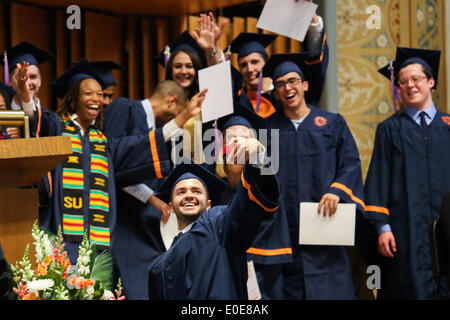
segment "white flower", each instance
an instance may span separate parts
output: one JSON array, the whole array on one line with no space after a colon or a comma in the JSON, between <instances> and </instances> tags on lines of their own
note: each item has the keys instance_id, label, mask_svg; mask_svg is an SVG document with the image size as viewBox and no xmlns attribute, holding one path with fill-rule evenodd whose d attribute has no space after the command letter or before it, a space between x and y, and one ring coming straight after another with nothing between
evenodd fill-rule
<instances>
[{"instance_id":1,"label":"white flower","mask_svg":"<svg viewBox=\"0 0 450 320\"><path fill-rule=\"evenodd\" d=\"M88 300L92 300L93 298L94 291L95 291L93 286L88 286L86 289L86 293L85 291L84 297Z\"/></svg>"},{"instance_id":2,"label":"white flower","mask_svg":"<svg viewBox=\"0 0 450 320\"><path fill-rule=\"evenodd\" d=\"M54 286L54 281L50 279L43 279L41 280L34 280L27 283L27 287L30 292L31 293L35 293L33 294L38 295L38 291L44 291Z\"/></svg>"},{"instance_id":3,"label":"white flower","mask_svg":"<svg viewBox=\"0 0 450 320\"><path fill-rule=\"evenodd\" d=\"M88 265L90 263L90 259L89 256L85 256L81 257L81 258L79 262L82 265Z\"/></svg>"},{"instance_id":4,"label":"white flower","mask_svg":"<svg viewBox=\"0 0 450 320\"><path fill-rule=\"evenodd\" d=\"M78 265L78 272L81 274L79 275L85 276L90 274L90 271L89 266L80 265L79 267Z\"/></svg>"},{"instance_id":5,"label":"white flower","mask_svg":"<svg viewBox=\"0 0 450 320\"><path fill-rule=\"evenodd\" d=\"M114 294L110 291L105 289L103 296L102 295L101 300L113 300L114 298Z\"/></svg>"},{"instance_id":6,"label":"white flower","mask_svg":"<svg viewBox=\"0 0 450 320\"><path fill-rule=\"evenodd\" d=\"M52 245L49 239L47 234L45 234L42 241L44 248L46 256L47 257L52 255L53 254L53 250Z\"/></svg>"}]
</instances>

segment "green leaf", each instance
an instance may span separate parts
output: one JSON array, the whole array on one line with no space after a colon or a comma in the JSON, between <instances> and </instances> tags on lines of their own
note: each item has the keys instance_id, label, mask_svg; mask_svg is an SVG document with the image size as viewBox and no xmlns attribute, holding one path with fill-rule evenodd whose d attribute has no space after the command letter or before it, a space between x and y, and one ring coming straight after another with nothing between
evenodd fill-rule
<instances>
[{"instance_id":1,"label":"green leaf","mask_svg":"<svg viewBox=\"0 0 450 320\"><path fill-rule=\"evenodd\" d=\"M113 259L111 254L109 250L105 250L98 255L94 260L91 273L91 277L95 282L100 281L103 285L105 289L112 291L113 287Z\"/></svg>"}]
</instances>

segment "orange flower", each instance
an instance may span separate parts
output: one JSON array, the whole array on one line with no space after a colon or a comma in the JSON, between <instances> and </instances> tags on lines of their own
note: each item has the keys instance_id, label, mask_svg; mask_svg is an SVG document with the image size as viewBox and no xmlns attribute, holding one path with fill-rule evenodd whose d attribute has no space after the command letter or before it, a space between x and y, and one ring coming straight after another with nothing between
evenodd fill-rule
<instances>
[{"instance_id":1,"label":"orange flower","mask_svg":"<svg viewBox=\"0 0 450 320\"><path fill-rule=\"evenodd\" d=\"M31 293L27 294L23 296L23 300L40 300L42 299L38 296L37 296L33 293L29 294Z\"/></svg>"},{"instance_id":2,"label":"orange flower","mask_svg":"<svg viewBox=\"0 0 450 320\"><path fill-rule=\"evenodd\" d=\"M47 267L44 262L44 261L40 263L39 263L37 267L35 272L39 275L44 276L48 275L47 274Z\"/></svg>"},{"instance_id":3,"label":"orange flower","mask_svg":"<svg viewBox=\"0 0 450 320\"><path fill-rule=\"evenodd\" d=\"M77 278L74 274L68 281L69 284L73 286L77 286L78 284Z\"/></svg>"},{"instance_id":4,"label":"orange flower","mask_svg":"<svg viewBox=\"0 0 450 320\"><path fill-rule=\"evenodd\" d=\"M24 284L21 282L20 281L18 288L13 288L13 291L18 294L19 298L22 299L26 295L28 290L26 284Z\"/></svg>"},{"instance_id":5,"label":"orange flower","mask_svg":"<svg viewBox=\"0 0 450 320\"><path fill-rule=\"evenodd\" d=\"M90 285L94 285L95 283L93 279L89 279L79 278L79 284L81 288L85 288L89 286Z\"/></svg>"}]
</instances>

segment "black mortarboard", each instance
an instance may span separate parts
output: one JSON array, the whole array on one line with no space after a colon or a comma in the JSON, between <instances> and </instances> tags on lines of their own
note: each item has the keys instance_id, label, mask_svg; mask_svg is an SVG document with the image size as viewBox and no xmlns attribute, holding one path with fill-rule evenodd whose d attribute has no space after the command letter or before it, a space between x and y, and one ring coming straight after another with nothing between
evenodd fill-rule
<instances>
[{"instance_id":1,"label":"black mortarboard","mask_svg":"<svg viewBox=\"0 0 450 320\"><path fill-rule=\"evenodd\" d=\"M113 61L90 61L91 64L102 79L104 83L104 85L103 89L111 85L115 85L116 84L112 71L113 70L117 69L122 70L122 67L118 64Z\"/></svg>"},{"instance_id":2,"label":"black mortarboard","mask_svg":"<svg viewBox=\"0 0 450 320\"><path fill-rule=\"evenodd\" d=\"M171 202L172 191L176 184L182 180L194 178L199 180L205 187L213 206L221 205L225 204L223 195L225 192L229 192L229 188L228 184L219 178L209 170L197 164L190 164L182 163L175 167L162 185L161 185L156 194L159 198L167 203Z\"/></svg>"},{"instance_id":3,"label":"black mortarboard","mask_svg":"<svg viewBox=\"0 0 450 320\"><path fill-rule=\"evenodd\" d=\"M267 129L266 120L255 113L253 109L249 100L245 104L244 99L237 99L234 103L234 109L233 114L223 117L217 120L217 125L218 129L222 132L231 126L236 125L242 125L256 130L261 129ZM243 92L242 95L246 95Z\"/></svg>"},{"instance_id":4,"label":"black mortarboard","mask_svg":"<svg viewBox=\"0 0 450 320\"><path fill-rule=\"evenodd\" d=\"M104 83L101 77L97 73L94 68L86 59L83 59L78 62L74 64L63 74L52 82L50 85L55 91L56 95L60 98L63 98L69 90L72 85L77 82L84 79L93 78L98 81L102 88L104 87Z\"/></svg>"},{"instance_id":5,"label":"black mortarboard","mask_svg":"<svg viewBox=\"0 0 450 320\"><path fill-rule=\"evenodd\" d=\"M14 89L7 85L2 82L0 82L0 91L3 92L9 96L9 98L12 98L15 94L16 93Z\"/></svg>"},{"instance_id":6,"label":"black mortarboard","mask_svg":"<svg viewBox=\"0 0 450 320\"><path fill-rule=\"evenodd\" d=\"M260 53L267 58L268 55L265 49L268 45L270 45L277 36L278 35L266 34L252 33L242 32L231 42L230 46L230 51L238 54L238 57L244 57L252 53L256 52Z\"/></svg>"},{"instance_id":7,"label":"black mortarboard","mask_svg":"<svg viewBox=\"0 0 450 320\"><path fill-rule=\"evenodd\" d=\"M393 66L393 74L396 81L398 81L398 74L401 69L408 65L412 64L417 63L423 66L432 73L433 77L435 81L435 86L432 88L436 87L438 80L439 69L440 59L440 50L432 50L413 48L397 47L396 57L392 64ZM391 79L391 72L390 63L377 71L386 77L386 78Z\"/></svg>"},{"instance_id":8,"label":"black mortarboard","mask_svg":"<svg viewBox=\"0 0 450 320\"><path fill-rule=\"evenodd\" d=\"M46 61L50 59L54 58L54 55L38 47L27 41L24 41L11 48L6 50L8 61L9 72L11 73L16 67L17 63L27 62L31 65L35 65L37 66ZM4 65L3 59L0 59L0 64Z\"/></svg>"},{"instance_id":9,"label":"black mortarboard","mask_svg":"<svg viewBox=\"0 0 450 320\"><path fill-rule=\"evenodd\" d=\"M199 57L201 61L203 67L207 67L207 61L206 56L203 50L199 46L195 40L188 31L185 31L176 39L168 45L168 49L167 47L158 54L155 58L164 68L165 66L165 58L167 53L171 55L181 50L188 51L196 53Z\"/></svg>"},{"instance_id":10,"label":"black mortarboard","mask_svg":"<svg viewBox=\"0 0 450 320\"><path fill-rule=\"evenodd\" d=\"M276 54L272 55L263 68L263 73L264 77L269 77L275 80L280 77L288 73L292 72L296 72L300 74L304 80L308 80L305 76L305 72L306 68L305 59L309 57L309 53L303 52L305 53L292 53Z\"/></svg>"}]
</instances>

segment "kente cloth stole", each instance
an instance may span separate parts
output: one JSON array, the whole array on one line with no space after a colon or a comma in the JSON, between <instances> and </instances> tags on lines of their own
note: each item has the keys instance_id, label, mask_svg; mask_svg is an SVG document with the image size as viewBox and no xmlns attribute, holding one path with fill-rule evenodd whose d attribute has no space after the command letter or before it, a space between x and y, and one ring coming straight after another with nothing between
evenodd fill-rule
<instances>
[{"instance_id":1,"label":"kente cloth stole","mask_svg":"<svg viewBox=\"0 0 450 320\"><path fill-rule=\"evenodd\" d=\"M110 210L108 187L108 161L106 152L107 146L107 138L101 131L91 128L85 133L89 135L89 150L84 152L90 152L91 157L89 186L84 185L85 180L83 170L83 147L79 136L72 121L68 120L63 122L62 136L69 136L71 140L73 154L63 163L63 235L67 241L81 242L84 232L84 220L83 209L85 205L89 205L89 230L88 234L90 241L96 243L97 248L108 248L110 244L110 230L109 226ZM85 187L89 187L89 199L84 199Z\"/></svg>"}]
</instances>

